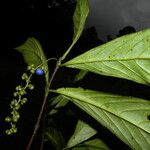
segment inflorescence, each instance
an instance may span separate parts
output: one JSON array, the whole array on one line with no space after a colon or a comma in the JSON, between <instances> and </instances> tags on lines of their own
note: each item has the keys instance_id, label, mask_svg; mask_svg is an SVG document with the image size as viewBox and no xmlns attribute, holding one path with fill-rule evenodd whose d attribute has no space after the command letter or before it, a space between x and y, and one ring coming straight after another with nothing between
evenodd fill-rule
<instances>
[{"instance_id":1,"label":"inflorescence","mask_svg":"<svg viewBox=\"0 0 150 150\"><path fill-rule=\"evenodd\" d=\"M32 75L36 72L36 74L41 75L42 75L44 71L42 70L44 69L38 68L36 69L34 65L32 64L27 67L27 69L30 73L30 75L26 74L28 73L23 73L22 77L22 81L23 80L25 81L25 85L24 86L20 85L17 86L13 95L14 97L10 104L11 112L11 116L7 116L5 119L5 121L10 123L11 124L11 128L6 130L6 134L10 135L17 132L16 123L17 123L19 118L20 118L19 110L23 104L24 105L27 101L27 98L25 96L27 93L27 89L32 90L34 89L34 85L32 84L31 83L31 79Z\"/></svg>"}]
</instances>

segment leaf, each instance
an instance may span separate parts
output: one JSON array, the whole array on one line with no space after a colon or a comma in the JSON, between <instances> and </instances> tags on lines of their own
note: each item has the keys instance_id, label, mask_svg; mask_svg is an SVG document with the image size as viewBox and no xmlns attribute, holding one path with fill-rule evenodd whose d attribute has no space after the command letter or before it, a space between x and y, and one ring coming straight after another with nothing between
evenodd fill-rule
<instances>
[{"instance_id":1,"label":"leaf","mask_svg":"<svg viewBox=\"0 0 150 150\"><path fill-rule=\"evenodd\" d=\"M51 99L52 103L50 103L50 106L54 108L47 114L49 115L53 115L58 112L59 109L67 105L68 101L68 98L65 97L61 95L57 96Z\"/></svg>"},{"instance_id":2,"label":"leaf","mask_svg":"<svg viewBox=\"0 0 150 150\"><path fill-rule=\"evenodd\" d=\"M62 60L64 60L67 55L73 47L78 40L82 33L84 28L87 17L89 13L89 11L88 0L77 0L76 8L73 16L74 30L73 41L69 48L68 49L62 57Z\"/></svg>"},{"instance_id":3,"label":"leaf","mask_svg":"<svg viewBox=\"0 0 150 150\"><path fill-rule=\"evenodd\" d=\"M94 139L87 141L81 144L80 144L72 149L73 150L110 150L110 149L102 140L98 139Z\"/></svg>"},{"instance_id":4,"label":"leaf","mask_svg":"<svg viewBox=\"0 0 150 150\"><path fill-rule=\"evenodd\" d=\"M56 92L62 95L69 97L69 99L86 112L94 118L100 123L107 128L133 149L139 150L141 149L146 150L150 148L150 119L149 121L148 116L150 113L150 102L142 99L130 97L121 96L99 92L88 90L84 90L80 88L61 88L55 91Z\"/></svg>"},{"instance_id":5,"label":"leaf","mask_svg":"<svg viewBox=\"0 0 150 150\"><path fill-rule=\"evenodd\" d=\"M77 0L77 3L73 18L74 28L74 33L73 40L78 40L78 39L80 36L84 28L85 23L88 15L89 13L89 11L88 0Z\"/></svg>"},{"instance_id":6,"label":"leaf","mask_svg":"<svg viewBox=\"0 0 150 150\"><path fill-rule=\"evenodd\" d=\"M46 138L47 139L52 143L56 150L62 150L65 144L64 138L63 137L60 131L54 128L50 127L46 130L45 134Z\"/></svg>"},{"instance_id":7,"label":"leaf","mask_svg":"<svg viewBox=\"0 0 150 150\"><path fill-rule=\"evenodd\" d=\"M88 71L82 70L81 69L77 75L76 75L74 80L75 82L78 81L82 80L86 75L87 75Z\"/></svg>"},{"instance_id":8,"label":"leaf","mask_svg":"<svg viewBox=\"0 0 150 150\"><path fill-rule=\"evenodd\" d=\"M140 83L149 85L150 83L150 29L148 29L132 34L123 36L112 41L92 49L77 57L69 61L64 64L63 65L67 67L76 68L92 72L103 75L116 77L123 78L134 81Z\"/></svg>"},{"instance_id":9,"label":"leaf","mask_svg":"<svg viewBox=\"0 0 150 150\"><path fill-rule=\"evenodd\" d=\"M67 144L67 148L69 148L73 147L86 140L90 138L96 134L97 132L97 131L84 122L80 120L78 122L74 133L71 137Z\"/></svg>"},{"instance_id":10,"label":"leaf","mask_svg":"<svg viewBox=\"0 0 150 150\"><path fill-rule=\"evenodd\" d=\"M48 64L47 64L45 55L43 50L39 42L34 38L28 38L24 44L16 48L19 52L21 52L23 56L25 61L27 64L28 65L34 64L36 68L37 67L41 64L42 64L42 68L44 69L46 81L48 82L49 75Z\"/></svg>"}]
</instances>

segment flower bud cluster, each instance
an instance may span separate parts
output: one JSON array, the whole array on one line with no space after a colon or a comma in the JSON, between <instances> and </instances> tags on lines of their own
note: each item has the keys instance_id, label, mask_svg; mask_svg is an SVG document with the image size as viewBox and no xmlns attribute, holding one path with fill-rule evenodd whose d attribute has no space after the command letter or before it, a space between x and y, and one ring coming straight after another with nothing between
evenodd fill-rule
<instances>
[{"instance_id":1,"label":"flower bud cluster","mask_svg":"<svg viewBox=\"0 0 150 150\"><path fill-rule=\"evenodd\" d=\"M19 110L23 104L24 105L27 101L27 98L24 96L28 93L26 91L27 89L32 90L34 89L34 85L31 84L31 78L33 74L34 74L36 69L35 69L34 65L31 65L27 67L27 69L30 73L30 75L29 77L27 73L23 73L22 77L22 81L23 80L25 81L25 85L24 86L20 85L17 86L14 93L13 94L14 97L10 104L11 112L11 116L7 116L5 119L5 121L10 123L11 124L11 128L7 130L6 129L6 134L10 135L17 132L16 123L17 123L19 118L20 118Z\"/></svg>"}]
</instances>

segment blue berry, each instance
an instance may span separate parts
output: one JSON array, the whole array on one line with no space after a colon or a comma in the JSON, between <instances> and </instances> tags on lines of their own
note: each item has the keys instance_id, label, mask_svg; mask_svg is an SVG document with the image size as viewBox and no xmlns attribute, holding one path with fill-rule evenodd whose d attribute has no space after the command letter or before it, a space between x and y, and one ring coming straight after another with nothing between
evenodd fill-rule
<instances>
[{"instance_id":1,"label":"blue berry","mask_svg":"<svg viewBox=\"0 0 150 150\"><path fill-rule=\"evenodd\" d=\"M37 68L35 73L38 75L43 75L44 74L44 70L40 68L38 68L38 70Z\"/></svg>"}]
</instances>

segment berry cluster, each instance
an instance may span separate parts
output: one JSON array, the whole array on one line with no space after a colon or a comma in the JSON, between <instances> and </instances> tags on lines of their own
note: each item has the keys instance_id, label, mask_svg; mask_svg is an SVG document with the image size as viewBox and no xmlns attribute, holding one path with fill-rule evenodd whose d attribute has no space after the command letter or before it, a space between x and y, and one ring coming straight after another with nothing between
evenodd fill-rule
<instances>
[{"instance_id":1,"label":"berry cluster","mask_svg":"<svg viewBox=\"0 0 150 150\"><path fill-rule=\"evenodd\" d=\"M11 112L11 116L7 116L5 119L5 121L10 123L11 124L11 128L7 130L6 129L6 134L8 134L9 135L17 132L16 124L18 120L20 117L20 115L18 111L19 111L20 107L26 103L27 102L27 98L25 96L27 92L25 91L28 89L33 90L34 88L34 87L31 83L31 78L34 73L35 73L36 69L33 64L29 66L28 65L27 69L30 73L29 77L27 73L23 73L22 77L22 81L23 80L25 81L25 85L24 86L20 85L17 86L15 91L14 93L14 97L12 101L11 102L10 107L12 111Z\"/></svg>"}]
</instances>

